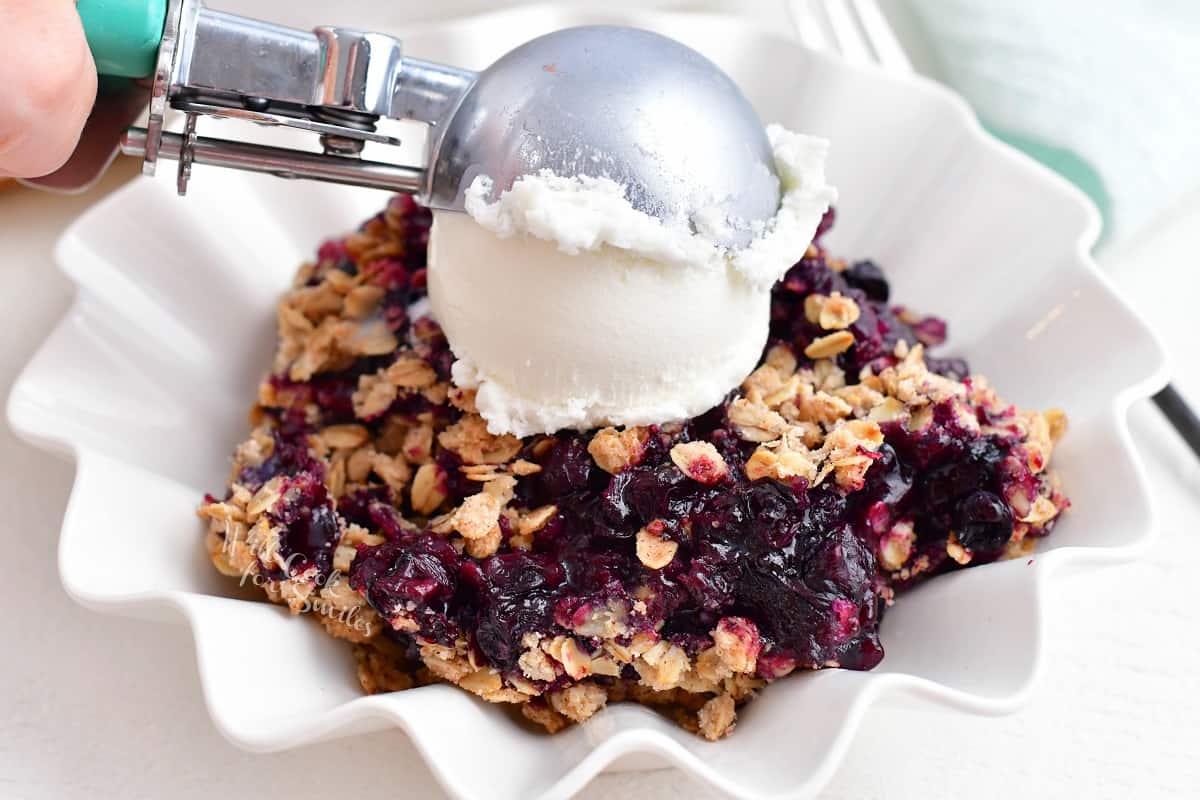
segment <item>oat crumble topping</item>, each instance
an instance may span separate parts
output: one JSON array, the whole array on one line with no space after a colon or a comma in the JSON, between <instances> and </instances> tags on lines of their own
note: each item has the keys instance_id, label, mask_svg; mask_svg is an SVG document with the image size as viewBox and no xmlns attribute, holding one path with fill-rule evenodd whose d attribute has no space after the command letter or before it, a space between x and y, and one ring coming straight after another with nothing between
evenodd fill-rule
<instances>
[{"instance_id":1,"label":"oat crumble topping","mask_svg":"<svg viewBox=\"0 0 1200 800\"><path fill-rule=\"evenodd\" d=\"M738 708L766 685L798 669L870 669L882 658L878 621L899 592L938 573L1027 554L1069 505L1047 467L1067 424L1062 410L1024 411L1007 404L963 363L926 354L946 336L944 323L888 306L887 284L877 266L831 260L817 243L773 292L771 338L760 365L716 410L684 423L527 437L493 436L475 408L474 394L450 383L452 356L436 321L409 312L424 293L429 213L400 196L356 233L323 245L315 262L303 266L278 309L279 346L270 373L258 388L252 431L235 452L227 491L201 505L206 550L219 572L260 585L270 600L316 618L328 633L351 643L360 683L367 693L404 690L438 681L453 683L487 701L518 705L524 717L552 732L586 720L610 702L632 701L660 708L688 729L712 741L733 731Z\"/></svg>"}]
</instances>

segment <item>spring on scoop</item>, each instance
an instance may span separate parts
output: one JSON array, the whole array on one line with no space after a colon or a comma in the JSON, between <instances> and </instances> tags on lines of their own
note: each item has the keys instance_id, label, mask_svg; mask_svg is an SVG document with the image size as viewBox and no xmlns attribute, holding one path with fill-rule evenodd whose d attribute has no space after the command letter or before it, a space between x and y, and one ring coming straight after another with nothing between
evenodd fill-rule
<instances>
[{"instance_id":1,"label":"spring on scoop","mask_svg":"<svg viewBox=\"0 0 1200 800\"><path fill-rule=\"evenodd\" d=\"M310 107L309 111L314 120L340 125L345 127L368 132L375 130L378 118L370 114L341 109L322 107Z\"/></svg>"}]
</instances>

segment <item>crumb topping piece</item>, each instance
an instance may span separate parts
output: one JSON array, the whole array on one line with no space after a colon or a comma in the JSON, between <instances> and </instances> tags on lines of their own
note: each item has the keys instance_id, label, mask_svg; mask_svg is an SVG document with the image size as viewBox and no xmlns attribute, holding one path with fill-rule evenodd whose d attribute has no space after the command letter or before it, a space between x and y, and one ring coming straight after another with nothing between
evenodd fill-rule
<instances>
[{"instance_id":1,"label":"crumb topping piece","mask_svg":"<svg viewBox=\"0 0 1200 800\"><path fill-rule=\"evenodd\" d=\"M598 430L589 442L588 451L600 468L612 475L640 462L647 437L647 431L643 428L634 427L619 431L611 427Z\"/></svg>"},{"instance_id":2,"label":"crumb topping piece","mask_svg":"<svg viewBox=\"0 0 1200 800\"><path fill-rule=\"evenodd\" d=\"M812 341L804 350L805 356L811 359L829 358L846 351L854 344L854 335L847 331L841 330L818 338Z\"/></svg>"},{"instance_id":3,"label":"crumb topping piece","mask_svg":"<svg viewBox=\"0 0 1200 800\"><path fill-rule=\"evenodd\" d=\"M709 441L696 441L674 445L670 451L670 459L683 473L693 480L706 485L713 485L725 478L728 473L728 467L720 454Z\"/></svg>"},{"instance_id":4,"label":"crumb topping piece","mask_svg":"<svg viewBox=\"0 0 1200 800\"><path fill-rule=\"evenodd\" d=\"M664 537L664 524L662 520L655 520L639 530L636 535L636 551L638 559L648 568L654 570L659 570L665 567L674 559L679 547L678 543Z\"/></svg>"},{"instance_id":5,"label":"crumb topping piece","mask_svg":"<svg viewBox=\"0 0 1200 800\"><path fill-rule=\"evenodd\" d=\"M484 538L497 526L502 503L499 497L487 492L481 492L466 498L453 514L452 525L464 538L470 540Z\"/></svg>"}]
</instances>

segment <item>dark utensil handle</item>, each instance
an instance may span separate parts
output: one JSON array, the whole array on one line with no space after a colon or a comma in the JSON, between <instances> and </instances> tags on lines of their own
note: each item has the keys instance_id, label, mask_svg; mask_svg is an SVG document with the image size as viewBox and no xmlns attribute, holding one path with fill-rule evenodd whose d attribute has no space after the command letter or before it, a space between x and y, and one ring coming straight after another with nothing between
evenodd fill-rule
<instances>
[{"instance_id":1,"label":"dark utensil handle","mask_svg":"<svg viewBox=\"0 0 1200 800\"><path fill-rule=\"evenodd\" d=\"M1153 396L1153 401L1195 454L1200 458L1200 417L1188 404L1172 384L1168 384L1165 388Z\"/></svg>"}]
</instances>

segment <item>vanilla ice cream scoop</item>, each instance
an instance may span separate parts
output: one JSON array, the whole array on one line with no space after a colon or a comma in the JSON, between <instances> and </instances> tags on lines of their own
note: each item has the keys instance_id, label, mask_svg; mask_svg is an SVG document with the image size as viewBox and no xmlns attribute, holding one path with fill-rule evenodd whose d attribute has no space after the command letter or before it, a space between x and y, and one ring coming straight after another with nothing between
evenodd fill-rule
<instances>
[{"instance_id":1,"label":"vanilla ice cream scoop","mask_svg":"<svg viewBox=\"0 0 1200 800\"><path fill-rule=\"evenodd\" d=\"M727 248L719 216L710 228L692 223L671 224L633 207L625 187L610 179L542 173L520 177L495 199L491 179L477 176L466 195L466 213L436 212L429 247L429 294L433 312L445 331L456 358L453 378L459 386L477 389L476 405L492 432L519 435L601 426L662 423L698 415L718 404L757 364L767 337L771 286L804 252L835 193L823 177L827 142L772 126L768 130L781 187L780 209L743 248Z\"/></svg>"}]
</instances>

